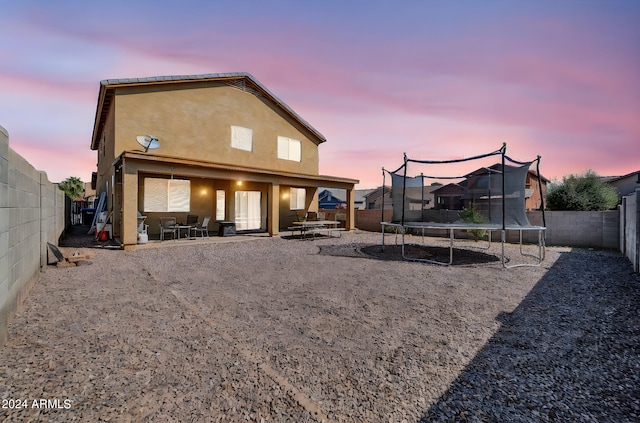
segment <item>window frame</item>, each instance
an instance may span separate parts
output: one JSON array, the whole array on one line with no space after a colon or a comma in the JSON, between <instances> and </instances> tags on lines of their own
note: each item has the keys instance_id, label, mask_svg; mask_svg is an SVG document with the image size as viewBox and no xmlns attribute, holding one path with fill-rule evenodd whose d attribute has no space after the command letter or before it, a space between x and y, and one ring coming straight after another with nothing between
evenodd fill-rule
<instances>
[{"instance_id":1,"label":"window frame","mask_svg":"<svg viewBox=\"0 0 640 423\"><path fill-rule=\"evenodd\" d=\"M190 212L191 194L191 181L188 179L174 179L145 177L144 182L144 198L143 211L151 213L173 213ZM155 194L158 198L152 198Z\"/></svg>"},{"instance_id":2,"label":"window frame","mask_svg":"<svg viewBox=\"0 0 640 423\"><path fill-rule=\"evenodd\" d=\"M253 152L253 131L252 129L236 125L231 125L231 140L230 140L232 148L244 151ZM249 148L244 144L249 143Z\"/></svg>"},{"instance_id":3,"label":"window frame","mask_svg":"<svg viewBox=\"0 0 640 423\"><path fill-rule=\"evenodd\" d=\"M299 140L287 137L282 136L278 136L277 141L277 155L278 159L300 162L302 161L302 142ZM292 148L292 146L297 146L297 148Z\"/></svg>"},{"instance_id":4,"label":"window frame","mask_svg":"<svg viewBox=\"0 0 640 423\"><path fill-rule=\"evenodd\" d=\"M216 221L224 221L226 217L226 191L221 189L216 189Z\"/></svg>"},{"instance_id":5,"label":"window frame","mask_svg":"<svg viewBox=\"0 0 640 423\"><path fill-rule=\"evenodd\" d=\"M289 194L290 209L291 211L300 210L306 210L306 189L297 187L290 187L290 196ZM293 203L295 199L295 204Z\"/></svg>"}]
</instances>

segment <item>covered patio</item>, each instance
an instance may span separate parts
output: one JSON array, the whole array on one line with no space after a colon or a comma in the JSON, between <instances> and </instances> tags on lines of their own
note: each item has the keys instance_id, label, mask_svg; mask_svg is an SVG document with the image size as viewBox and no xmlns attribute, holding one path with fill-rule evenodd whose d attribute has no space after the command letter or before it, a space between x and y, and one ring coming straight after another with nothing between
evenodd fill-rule
<instances>
[{"instance_id":1,"label":"covered patio","mask_svg":"<svg viewBox=\"0 0 640 423\"><path fill-rule=\"evenodd\" d=\"M354 197L356 180L320 175L306 175L227 165L138 152L124 152L116 160L111 203L113 207L113 232L125 249L138 243L138 215L144 215L150 239L160 239L160 217L174 217L177 222L187 222L187 215L197 215L200 224L205 216L210 216L209 231L217 234L221 222L233 222L238 233L262 233L273 236L286 229L301 216L318 211L318 187L328 187L347 190L347 207L344 211L346 218L344 225L346 230L354 230ZM167 195L169 204L159 205L156 196L162 200Z\"/></svg>"}]
</instances>

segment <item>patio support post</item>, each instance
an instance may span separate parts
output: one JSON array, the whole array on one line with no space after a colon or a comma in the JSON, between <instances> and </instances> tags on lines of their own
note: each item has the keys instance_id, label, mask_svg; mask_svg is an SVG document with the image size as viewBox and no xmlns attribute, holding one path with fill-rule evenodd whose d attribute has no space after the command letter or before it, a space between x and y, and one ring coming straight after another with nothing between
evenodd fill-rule
<instances>
[{"instance_id":1,"label":"patio support post","mask_svg":"<svg viewBox=\"0 0 640 423\"><path fill-rule=\"evenodd\" d=\"M352 186L351 189L346 189L347 213L346 230L351 231L355 230L355 186ZM383 194L384 196L384 191Z\"/></svg>"},{"instance_id":2,"label":"patio support post","mask_svg":"<svg viewBox=\"0 0 640 423\"><path fill-rule=\"evenodd\" d=\"M279 212L280 204L280 185L275 183L274 183L269 186L269 192L267 197L268 219L268 231L270 236L278 235L279 231L280 221Z\"/></svg>"},{"instance_id":3,"label":"patio support post","mask_svg":"<svg viewBox=\"0 0 640 423\"><path fill-rule=\"evenodd\" d=\"M307 212L318 212L319 208L319 192L318 187L306 187L307 197L307 203L305 205Z\"/></svg>"},{"instance_id":4,"label":"patio support post","mask_svg":"<svg viewBox=\"0 0 640 423\"><path fill-rule=\"evenodd\" d=\"M122 211L122 223L120 229L120 234L122 245L126 248L137 244L137 222L138 200L138 172L136 166L125 166L123 162L122 171L122 197L121 201ZM121 210L114 210L114 220L119 214Z\"/></svg>"}]
</instances>

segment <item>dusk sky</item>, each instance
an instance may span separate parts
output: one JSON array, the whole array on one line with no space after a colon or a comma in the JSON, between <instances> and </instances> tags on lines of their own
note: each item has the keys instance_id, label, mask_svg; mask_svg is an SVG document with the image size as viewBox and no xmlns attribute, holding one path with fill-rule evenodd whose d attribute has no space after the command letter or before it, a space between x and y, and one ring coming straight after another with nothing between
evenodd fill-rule
<instances>
[{"instance_id":1,"label":"dusk sky","mask_svg":"<svg viewBox=\"0 0 640 423\"><path fill-rule=\"evenodd\" d=\"M601 175L623 175L640 169L640 1L607 0L361 1L119 1L30 1L0 0L0 123L9 133L10 146L55 182L74 175L88 182L98 158L90 146L100 79L231 72L249 72L328 139L320 148L320 174L360 179L359 189L381 185L381 167L395 168L402 163L403 152L416 159L440 160L470 156L495 150L507 141L507 155L523 161L542 155L541 172L550 180L591 168Z\"/></svg>"}]
</instances>

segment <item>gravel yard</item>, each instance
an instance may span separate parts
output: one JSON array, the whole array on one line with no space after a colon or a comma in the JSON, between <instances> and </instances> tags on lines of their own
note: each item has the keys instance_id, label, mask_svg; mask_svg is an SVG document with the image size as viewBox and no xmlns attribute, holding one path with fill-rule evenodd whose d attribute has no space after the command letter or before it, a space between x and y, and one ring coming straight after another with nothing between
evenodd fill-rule
<instances>
[{"instance_id":1,"label":"gravel yard","mask_svg":"<svg viewBox=\"0 0 640 423\"><path fill-rule=\"evenodd\" d=\"M183 240L127 251L94 248L95 260L74 268L49 267L41 273L23 307L10 324L7 344L0 349L0 421L223 422L504 422L578 421L583 422L634 422L640 420L640 278L626 258L617 253L553 247L541 266L505 270L495 258L501 247L495 242L490 250L479 250L473 241L457 241L456 256L462 264L447 267L399 260L393 234L387 236L385 253L380 252L380 233L344 233L341 238L306 240L260 237L198 243ZM510 260L521 261L517 246L506 246ZM444 240L428 238L429 245L446 246Z\"/></svg>"}]
</instances>

